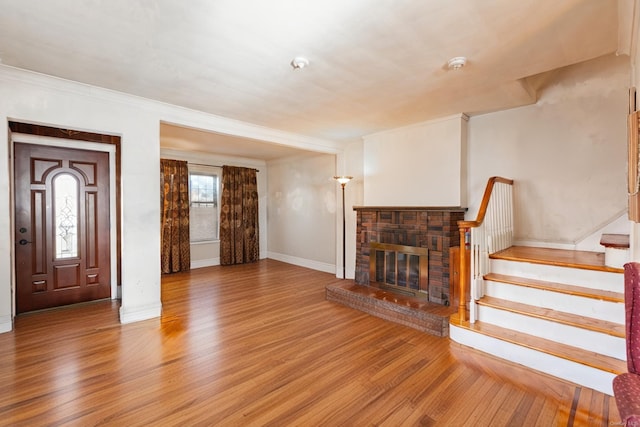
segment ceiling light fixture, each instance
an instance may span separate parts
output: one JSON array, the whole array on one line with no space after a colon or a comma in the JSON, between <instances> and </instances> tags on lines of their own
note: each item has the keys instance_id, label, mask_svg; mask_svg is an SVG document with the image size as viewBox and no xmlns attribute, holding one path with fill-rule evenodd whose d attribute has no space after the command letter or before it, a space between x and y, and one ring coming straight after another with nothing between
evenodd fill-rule
<instances>
[{"instance_id":1,"label":"ceiling light fixture","mask_svg":"<svg viewBox=\"0 0 640 427\"><path fill-rule=\"evenodd\" d=\"M451 58L448 62L448 68L455 71L459 70L465 66L466 62L467 61L465 57L453 57L455 58Z\"/></svg>"},{"instance_id":2,"label":"ceiling light fixture","mask_svg":"<svg viewBox=\"0 0 640 427\"><path fill-rule=\"evenodd\" d=\"M302 69L309 65L309 60L306 58L300 56L296 56L290 63L294 70L301 69Z\"/></svg>"}]
</instances>

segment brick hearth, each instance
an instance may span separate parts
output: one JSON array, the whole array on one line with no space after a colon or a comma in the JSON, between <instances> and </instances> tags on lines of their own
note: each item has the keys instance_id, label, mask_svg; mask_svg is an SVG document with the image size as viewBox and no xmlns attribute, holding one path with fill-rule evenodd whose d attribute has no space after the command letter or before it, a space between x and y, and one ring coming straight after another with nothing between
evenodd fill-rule
<instances>
[{"instance_id":1,"label":"brick hearth","mask_svg":"<svg viewBox=\"0 0 640 427\"><path fill-rule=\"evenodd\" d=\"M444 337L449 336L449 316L456 311L457 307L446 307L442 305L431 303L425 300L402 295L370 286L357 285L351 280L340 280L326 285L326 299L389 321L407 326L435 336Z\"/></svg>"}]
</instances>

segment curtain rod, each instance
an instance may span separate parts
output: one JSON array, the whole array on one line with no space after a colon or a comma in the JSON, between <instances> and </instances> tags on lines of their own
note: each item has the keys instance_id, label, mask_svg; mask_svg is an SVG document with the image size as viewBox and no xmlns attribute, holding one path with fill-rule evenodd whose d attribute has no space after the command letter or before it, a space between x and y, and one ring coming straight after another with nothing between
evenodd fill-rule
<instances>
[{"instance_id":1,"label":"curtain rod","mask_svg":"<svg viewBox=\"0 0 640 427\"><path fill-rule=\"evenodd\" d=\"M191 165L197 166L214 167L221 168L224 166L218 165L204 164L189 162L187 163ZM257 171L255 172L260 172L260 170L255 168L248 168L246 169L251 169Z\"/></svg>"}]
</instances>

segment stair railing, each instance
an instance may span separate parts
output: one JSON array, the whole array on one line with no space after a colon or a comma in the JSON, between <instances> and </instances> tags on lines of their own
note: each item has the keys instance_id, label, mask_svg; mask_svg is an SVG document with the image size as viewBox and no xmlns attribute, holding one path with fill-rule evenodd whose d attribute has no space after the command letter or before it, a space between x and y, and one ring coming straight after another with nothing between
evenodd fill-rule
<instances>
[{"instance_id":1,"label":"stair railing","mask_svg":"<svg viewBox=\"0 0 640 427\"><path fill-rule=\"evenodd\" d=\"M469 308L469 323L474 323L476 319L476 300L484 296L484 275L488 272L489 262L489 255L512 246L513 242L513 180L500 177L491 177L488 181L478 213L475 221L458 221L460 235L459 300L458 314L460 321L466 321L466 283L470 283ZM467 272L467 256L471 257ZM469 248L469 256L465 250Z\"/></svg>"}]
</instances>

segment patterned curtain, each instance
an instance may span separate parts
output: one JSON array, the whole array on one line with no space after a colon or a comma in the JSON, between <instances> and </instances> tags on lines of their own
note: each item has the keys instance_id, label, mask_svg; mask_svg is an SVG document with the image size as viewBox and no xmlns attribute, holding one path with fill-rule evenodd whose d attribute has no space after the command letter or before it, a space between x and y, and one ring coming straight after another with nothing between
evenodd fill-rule
<instances>
[{"instance_id":1,"label":"patterned curtain","mask_svg":"<svg viewBox=\"0 0 640 427\"><path fill-rule=\"evenodd\" d=\"M161 159L161 263L162 273L172 273L190 270L189 205L189 179L187 161Z\"/></svg>"},{"instance_id":2,"label":"patterned curtain","mask_svg":"<svg viewBox=\"0 0 640 427\"><path fill-rule=\"evenodd\" d=\"M220 223L220 257L222 265L240 264L257 261L259 257L258 197L257 186L257 171L253 169L227 166L223 166Z\"/></svg>"}]
</instances>

